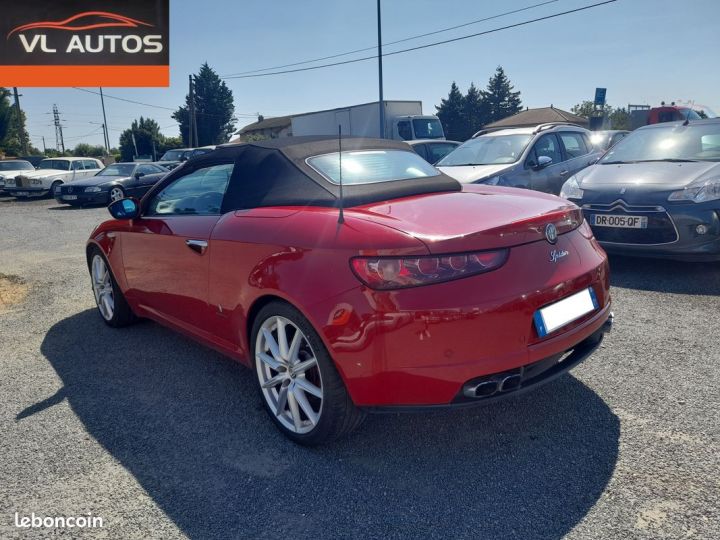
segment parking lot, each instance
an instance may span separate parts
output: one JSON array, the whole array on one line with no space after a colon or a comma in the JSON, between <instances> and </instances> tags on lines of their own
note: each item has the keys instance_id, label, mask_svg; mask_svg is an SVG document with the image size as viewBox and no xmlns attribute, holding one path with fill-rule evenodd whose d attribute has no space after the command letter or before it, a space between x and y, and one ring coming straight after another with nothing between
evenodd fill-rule
<instances>
[{"instance_id":1,"label":"parking lot","mask_svg":"<svg viewBox=\"0 0 720 540\"><path fill-rule=\"evenodd\" d=\"M296 536L386 538L404 537L557 538L720 538L720 479L719 362L720 264L611 258L615 327L600 350L569 376L512 400L467 410L429 414L373 415L349 438L310 450L291 443L265 417L253 373L216 353L149 321L119 331L105 326L96 312L84 259L84 243L93 227L109 215L104 208L70 209L50 200L20 201L0 197L0 509L0 538L47 537L42 529L19 529L13 525L14 515L70 516L91 514L104 518L104 528L83 532L83 536L115 538L179 537L212 538Z\"/></svg>"}]
</instances>

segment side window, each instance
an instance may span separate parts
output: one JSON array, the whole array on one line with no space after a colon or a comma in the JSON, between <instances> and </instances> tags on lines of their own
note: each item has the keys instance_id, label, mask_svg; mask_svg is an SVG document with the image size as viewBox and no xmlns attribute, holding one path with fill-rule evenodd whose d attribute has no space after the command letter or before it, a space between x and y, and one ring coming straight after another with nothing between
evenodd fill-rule
<instances>
[{"instance_id":1,"label":"side window","mask_svg":"<svg viewBox=\"0 0 720 540\"><path fill-rule=\"evenodd\" d=\"M425 144L417 144L412 146L413 150L424 159L429 161L428 154L427 156L426 148L427 148Z\"/></svg>"},{"instance_id":2,"label":"side window","mask_svg":"<svg viewBox=\"0 0 720 540\"><path fill-rule=\"evenodd\" d=\"M214 215L220 213L222 202L233 168L233 164L220 164L195 170L175 180L154 196L149 205L147 215Z\"/></svg>"},{"instance_id":3,"label":"side window","mask_svg":"<svg viewBox=\"0 0 720 540\"><path fill-rule=\"evenodd\" d=\"M404 140L408 140L412 139L412 132L411 127L409 121L400 121L397 125L398 133L400 137Z\"/></svg>"},{"instance_id":4,"label":"side window","mask_svg":"<svg viewBox=\"0 0 720 540\"><path fill-rule=\"evenodd\" d=\"M156 168L155 166L151 165L141 165L137 167L136 172L139 173L144 174L142 175L154 174L161 171Z\"/></svg>"},{"instance_id":5,"label":"side window","mask_svg":"<svg viewBox=\"0 0 720 540\"><path fill-rule=\"evenodd\" d=\"M71 169L74 170L83 170L84 168L82 163L83 162L79 160L77 161L73 161L71 164Z\"/></svg>"},{"instance_id":6,"label":"side window","mask_svg":"<svg viewBox=\"0 0 720 540\"><path fill-rule=\"evenodd\" d=\"M569 160L570 159L586 155L588 151L585 141L581 133L571 132L560 132L560 136Z\"/></svg>"},{"instance_id":7,"label":"side window","mask_svg":"<svg viewBox=\"0 0 720 540\"><path fill-rule=\"evenodd\" d=\"M558 140L554 134L546 134L541 136L535 144L529 156L528 165L531 166L538 163L539 157L544 156L551 158L553 165L562 162L562 154L560 150Z\"/></svg>"},{"instance_id":8,"label":"side window","mask_svg":"<svg viewBox=\"0 0 720 540\"><path fill-rule=\"evenodd\" d=\"M95 170L99 168L97 164L94 160L85 160L83 161L84 169L89 170Z\"/></svg>"}]
</instances>

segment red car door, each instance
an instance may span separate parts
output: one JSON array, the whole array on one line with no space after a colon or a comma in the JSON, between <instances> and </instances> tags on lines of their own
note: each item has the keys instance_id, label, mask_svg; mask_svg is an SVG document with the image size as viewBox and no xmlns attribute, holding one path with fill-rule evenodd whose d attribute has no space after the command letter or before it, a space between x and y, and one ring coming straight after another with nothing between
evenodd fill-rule
<instances>
[{"instance_id":1,"label":"red car door","mask_svg":"<svg viewBox=\"0 0 720 540\"><path fill-rule=\"evenodd\" d=\"M131 230L122 234L121 240L123 261L129 296L143 309L174 324L192 331L209 331L212 319L207 300L210 240L211 232L219 219L222 201L233 167L232 163L220 163L213 165L186 169L183 174L154 195L144 208L143 216L133 221Z\"/></svg>"}]
</instances>

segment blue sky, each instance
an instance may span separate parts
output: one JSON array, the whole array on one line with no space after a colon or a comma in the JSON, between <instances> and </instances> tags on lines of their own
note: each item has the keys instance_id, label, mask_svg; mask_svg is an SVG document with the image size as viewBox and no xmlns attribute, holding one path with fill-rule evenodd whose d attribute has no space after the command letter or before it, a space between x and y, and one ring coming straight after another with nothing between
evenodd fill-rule
<instances>
[{"instance_id":1,"label":"blue sky","mask_svg":"<svg viewBox=\"0 0 720 540\"><path fill-rule=\"evenodd\" d=\"M614 3L551 20L384 59L385 99L421 99L425 113L433 113L454 79L464 92L471 81L483 88L497 65L502 65L521 95L524 106L554 106L567 109L584 99L592 99L595 86L607 87L607 101L614 106L691 99L720 113L720 71L718 67L720 3L716 0L619 0ZM181 104L187 91L187 77L206 61L221 75L291 63L374 45L376 41L375 0L239 0L171 0L171 86L167 88L106 88L106 94L172 108ZM367 61L337 67L271 77L228 80L238 114L278 116L377 100L377 62ZM388 42L536 4L543 0L383 0L383 41ZM34 145L41 148L43 134L49 148L55 145L51 111L56 102L65 127L66 148L81 142L102 145L100 98L74 89L22 88L21 104L28 115L28 128ZM591 4L600 0L558 0L539 8L385 48L389 51L491 29ZM120 132L140 115L156 119L167 136L179 134L170 111L105 99L112 146L116 146ZM247 115L238 118L238 128L254 120Z\"/></svg>"}]
</instances>

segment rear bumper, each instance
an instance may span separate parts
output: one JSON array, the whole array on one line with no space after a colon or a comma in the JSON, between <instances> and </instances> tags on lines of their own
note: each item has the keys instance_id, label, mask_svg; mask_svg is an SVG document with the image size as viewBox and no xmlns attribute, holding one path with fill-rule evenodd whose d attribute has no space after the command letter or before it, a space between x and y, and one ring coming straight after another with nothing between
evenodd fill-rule
<instances>
[{"instance_id":1,"label":"rear bumper","mask_svg":"<svg viewBox=\"0 0 720 540\"><path fill-rule=\"evenodd\" d=\"M400 406L368 407L364 409L369 412L376 413L399 412L416 412L464 408L483 405L526 393L560 377L592 355L601 344L605 335L612 330L614 318L611 312L601 327L585 339L569 349L530 364L507 371L483 376L472 379L463 384L460 391L451 403L438 405Z\"/></svg>"}]
</instances>

